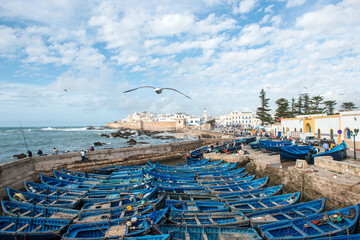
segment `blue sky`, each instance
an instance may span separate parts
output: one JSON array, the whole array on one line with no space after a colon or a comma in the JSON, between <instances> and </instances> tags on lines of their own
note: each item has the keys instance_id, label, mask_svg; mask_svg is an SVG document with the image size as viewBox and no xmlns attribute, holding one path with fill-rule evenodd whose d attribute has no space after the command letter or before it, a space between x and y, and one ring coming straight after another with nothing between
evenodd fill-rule
<instances>
[{"instance_id":1,"label":"blue sky","mask_svg":"<svg viewBox=\"0 0 360 240\"><path fill-rule=\"evenodd\" d=\"M206 107L210 115L217 116L234 110L250 111L259 105L259 91L264 88L274 111L276 99L283 97L289 99L307 91L311 96L322 95L327 100L337 100L338 106L343 102L351 101L360 107L360 96L358 88L360 81L360 0L333 1L287 0L188 0L178 1L166 0L148 1L124 0L120 1L50 0L27 1L21 0L0 0L0 116L0 126L17 126L20 119L24 126L103 125L109 121L121 119L134 112L147 111L161 113L187 112L199 116ZM147 85L176 88L191 96L190 100L175 92L165 91L159 96L149 89L143 89L123 95L123 91L142 85Z\"/></svg>"}]
</instances>

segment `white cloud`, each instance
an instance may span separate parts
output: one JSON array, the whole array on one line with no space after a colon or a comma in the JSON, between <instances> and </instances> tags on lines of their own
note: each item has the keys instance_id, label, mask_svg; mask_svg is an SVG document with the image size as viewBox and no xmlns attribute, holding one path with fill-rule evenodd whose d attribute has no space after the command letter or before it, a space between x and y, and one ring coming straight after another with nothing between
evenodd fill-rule
<instances>
[{"instance_id":1,"label":"white cloud","mask_svg":"<svg viewBox=\"0 0 360 240\"><path fill-rule=\"evenodd\" d=\"M288 0L286 6L287 8L296 7L294 6L299 6L303 5L306 1L307 0Z\"/></svg>"},{"instance_id":2,"label":"white cloud","mask_svg":"<svg viewBox=\"0 0 360 240\"><path fill-rule=\"evenodd\" d=\"M234 7L233 12L235 14L243 14L251 12L255 7L257 3L257 0L241 0L238 6L239 7Z\"/></svg>"}]
</instances>

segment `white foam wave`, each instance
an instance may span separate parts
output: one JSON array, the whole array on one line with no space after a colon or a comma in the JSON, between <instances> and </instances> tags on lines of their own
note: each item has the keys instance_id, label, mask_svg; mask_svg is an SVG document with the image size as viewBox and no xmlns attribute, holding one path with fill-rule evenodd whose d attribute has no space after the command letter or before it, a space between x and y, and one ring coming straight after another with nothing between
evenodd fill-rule
<instances>
[{"instance_id":1,"label":"white foam wave","mask_svg":"<svg viewBox=\"0 0 360 240\"><path fill-rule=\"evenodd\" d=\"M85 131L87 130L86 127L78 128L58 128L46 127L48 128L43 128L40 130L49 131Z\"/></svg>"}]
</instances>

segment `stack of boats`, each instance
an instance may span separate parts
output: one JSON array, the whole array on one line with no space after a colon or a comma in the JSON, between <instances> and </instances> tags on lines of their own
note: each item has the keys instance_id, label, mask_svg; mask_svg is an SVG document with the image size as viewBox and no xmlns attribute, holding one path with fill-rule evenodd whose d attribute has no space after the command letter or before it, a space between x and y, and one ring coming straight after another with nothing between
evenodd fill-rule
<instances>
[{"instance_id":1,"label":"stack of boats","mask_svg":"<svg viewBox=\"0 0 360 240\"><path fill-rule=\"evenodd\" d=\"M11 188L7 189L10 201L1 201L4 216L0 218L0 239L133 239L248 239L331 239L355 239L360 236L354 234L359 216L359 205L325 212L325 198L307 202L299 203L301 192L282 193L282 185L267 187L268 177L256 179L256 175L249 175L244 168L239 168L237 163L227 163L201 158L203 149L192 152L187 163L174 166L149 163L141 166L114 166L97 169L92 173L84 173L65 170L53 171L53 177L40 175L41 183L25 182L25 191L19 191Z\"/></svg>"},{"instance_id":2,"label":"stack of boats","mask_svg":"<svg viewBox=\"0 0 360 240\"><path fill-rule=\"evenodd\" d=\"M325 156L331 156L335 160L341 160L346 159L347 155L347 146L345 142L342 143L330 150L323 152L316 153L318 150L314 147L309 145L299 146L289 141L280 141L262 140L258 140L257 143L252 143L249 145L253 148L259 148L271 152L276 152L280 153L280 160L288 160L307 159L311 150L315 153L309 156L312 158L307 161L312 164L314 157Z\"/></svg>"}]
</instances>

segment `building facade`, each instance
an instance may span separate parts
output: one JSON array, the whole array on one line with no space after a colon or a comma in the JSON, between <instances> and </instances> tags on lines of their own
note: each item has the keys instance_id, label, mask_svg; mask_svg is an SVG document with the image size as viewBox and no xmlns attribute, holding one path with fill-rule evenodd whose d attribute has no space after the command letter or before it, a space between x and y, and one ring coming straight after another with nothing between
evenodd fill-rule
<instances>
[{"instance_id":1,"label":"building facade","mask_svg":"<svg viewBox=\"0 0 360 240\"><path fill-rule=\"evenodd\" d=\"M219 122L222 127L237 126L237 127L248 128L253 128L259 124L259 120L256 118L254 113L250 112L242 112L234 111L229 114L224 115L220 116L220 120Z\"/></svg>"},{"instance_id":2,"label":"building facade","mask_svg":"<svg viewBox=\"0 0 360 240\"><path fill-rule=\"evenodd\" d=\"M339 114L331 115L320 114L318 115L302 115L295 118L289 118L281 120L281 130L283 135L288 136L292 136L296 137L300 132L309 132L313 133L319 139L334 139L337 144L342 143L340 142L345 141L349 149L354 149L354 135L355 129L360 129L360 111L348 111L346 112L340 112ZM356 150L360 149L360 133L355 138Z\"/></svg>"}]
</instances>

